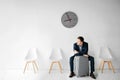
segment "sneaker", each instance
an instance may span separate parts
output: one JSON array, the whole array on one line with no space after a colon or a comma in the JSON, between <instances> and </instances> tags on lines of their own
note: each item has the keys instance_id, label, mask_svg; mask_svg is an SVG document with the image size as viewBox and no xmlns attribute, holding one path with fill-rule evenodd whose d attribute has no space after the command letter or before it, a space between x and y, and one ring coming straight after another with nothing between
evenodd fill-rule
<instances>
[{"instance_id":1,"label":"sneaker","mask_svg":"<svg viewBox=\"0 0 120 80\"><path fill-rule=\"evenodd\" d=\"M91 78L96 79L95 75L92 73L90 75Z\"/></svg>"}]
</instances>

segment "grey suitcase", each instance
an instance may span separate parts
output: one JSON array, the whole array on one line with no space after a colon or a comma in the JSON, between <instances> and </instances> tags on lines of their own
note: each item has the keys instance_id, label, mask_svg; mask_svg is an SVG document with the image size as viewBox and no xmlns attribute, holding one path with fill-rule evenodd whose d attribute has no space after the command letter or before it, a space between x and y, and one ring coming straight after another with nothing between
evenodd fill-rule
<instances>
[{"instance_id":1,"label":"grey suitcase","mask_svg":"<svg viewBox=\"0 0 120 80\"><path fill-rule=\"evenodd\" d=\"M74 61L74 73L75 73L77 77L89 76L89 63L88 58L87 58L83 56L75 56Z\"/></svg>"}]
</instances>

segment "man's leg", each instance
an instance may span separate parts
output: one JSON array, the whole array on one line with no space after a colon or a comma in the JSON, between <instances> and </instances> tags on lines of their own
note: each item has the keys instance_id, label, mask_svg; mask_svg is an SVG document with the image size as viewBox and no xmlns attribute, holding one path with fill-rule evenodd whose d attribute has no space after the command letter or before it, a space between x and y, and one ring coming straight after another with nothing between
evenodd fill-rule
<instances>
[{"instance_id":1,"label":"man's leg","mask_svg":"<svg viewBox=\"0 0 120 80\"><path fill-rule=\"evenodd\" d=\"M74 61L73 63L75 55L74 57L74 55L70 57L70 70L72 74L74 67Z\"/></svg>"},{"instance_id":2,"label":"man's leg","mask_svg":"<svg viewBox=\"0 0 120 80\"><path fill-rule=\"evenodd\" d=\"M90 62L91 69L91 73L93 73L95 71L94 64L94 57L90 56L88 58Z\"/></svg>"},{"instance_id":3,"label":"man's leg","mask_svg":"<svg viewBox=\"0 0 120 80\"><path fill-rule=\"evenodd\" d=\"M75 56L79 56L79 53L75 54L74 55L70 57L70 70L71 72L69 77L71 77L75 76L74 71L74 58Z\"/></svg>"},{"instance_id":4,"label":"man's leg","mask_svg":"<svg viewBox=\"0 0 120 80\"><path fill-rule=\"evenodd\" d=\"M96 79L96 78L93 73L95 71L94 64L94 57L90 56L88 58L90 62L91 71L90 76L95 79Z\"/></svg>"}]
</instances>

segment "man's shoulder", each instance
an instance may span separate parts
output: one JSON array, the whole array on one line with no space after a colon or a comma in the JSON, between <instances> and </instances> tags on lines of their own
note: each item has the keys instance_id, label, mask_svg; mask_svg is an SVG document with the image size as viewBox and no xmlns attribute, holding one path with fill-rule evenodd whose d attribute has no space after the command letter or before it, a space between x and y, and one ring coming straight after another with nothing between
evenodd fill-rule
<instances>
[{"instance_id":1,"label":"man's shoulder","mask_svg":"<svg viewBox=\"0 0 120 80\"><path fill-rule=\"evenodd\" d=\"M72 44L75 45L77 45L77 43Z\"/></svg>"},{"instance_id":2,"label":"man's shoulder","mask_svg":"<svg viewBox=\"0 0 120 80\"><path fill-rule=\"evenodd\" d=\"M88 45L88 42L83 42L83 45ZM75 46L78 46L77 43L72 44Z\"/></svg>"},{"instance_id":3,"label":"man's shoulder","mask_svg":"<svg viewBox=\"0 0 120 80\"><path fill-rule=\"evenodd\" d=\"M88 42L85 42L82 44L87 45L88 45Z\"/></svg>"},{"instance_id":4,"label":"man's shoulder","mask_svg":"<svg viewBox=\"0 0 120 80\"><path fill-rule=\"evenodd\" d=\"M84 44L88 44L88 42L84 42Z\"/></svg>"}]
</instances>

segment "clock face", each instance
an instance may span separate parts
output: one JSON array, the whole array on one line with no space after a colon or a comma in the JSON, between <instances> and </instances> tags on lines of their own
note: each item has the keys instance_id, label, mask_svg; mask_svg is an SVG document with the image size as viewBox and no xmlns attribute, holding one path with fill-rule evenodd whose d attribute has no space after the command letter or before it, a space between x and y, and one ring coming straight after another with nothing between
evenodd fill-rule
<instances>
[{"instance_id":1,"label":"clock face","mask_svg":"<svg viewBox=\"0 0 120 80\"><path fill-rule=\"evenodd\" d=\"M71 28L75 26L76 25L78 21L78 17L77 16L74 12L69 11L65 13L64 13L61 19L62 24L66 27L69 28Z\"/></svg>"}]
</instances>

